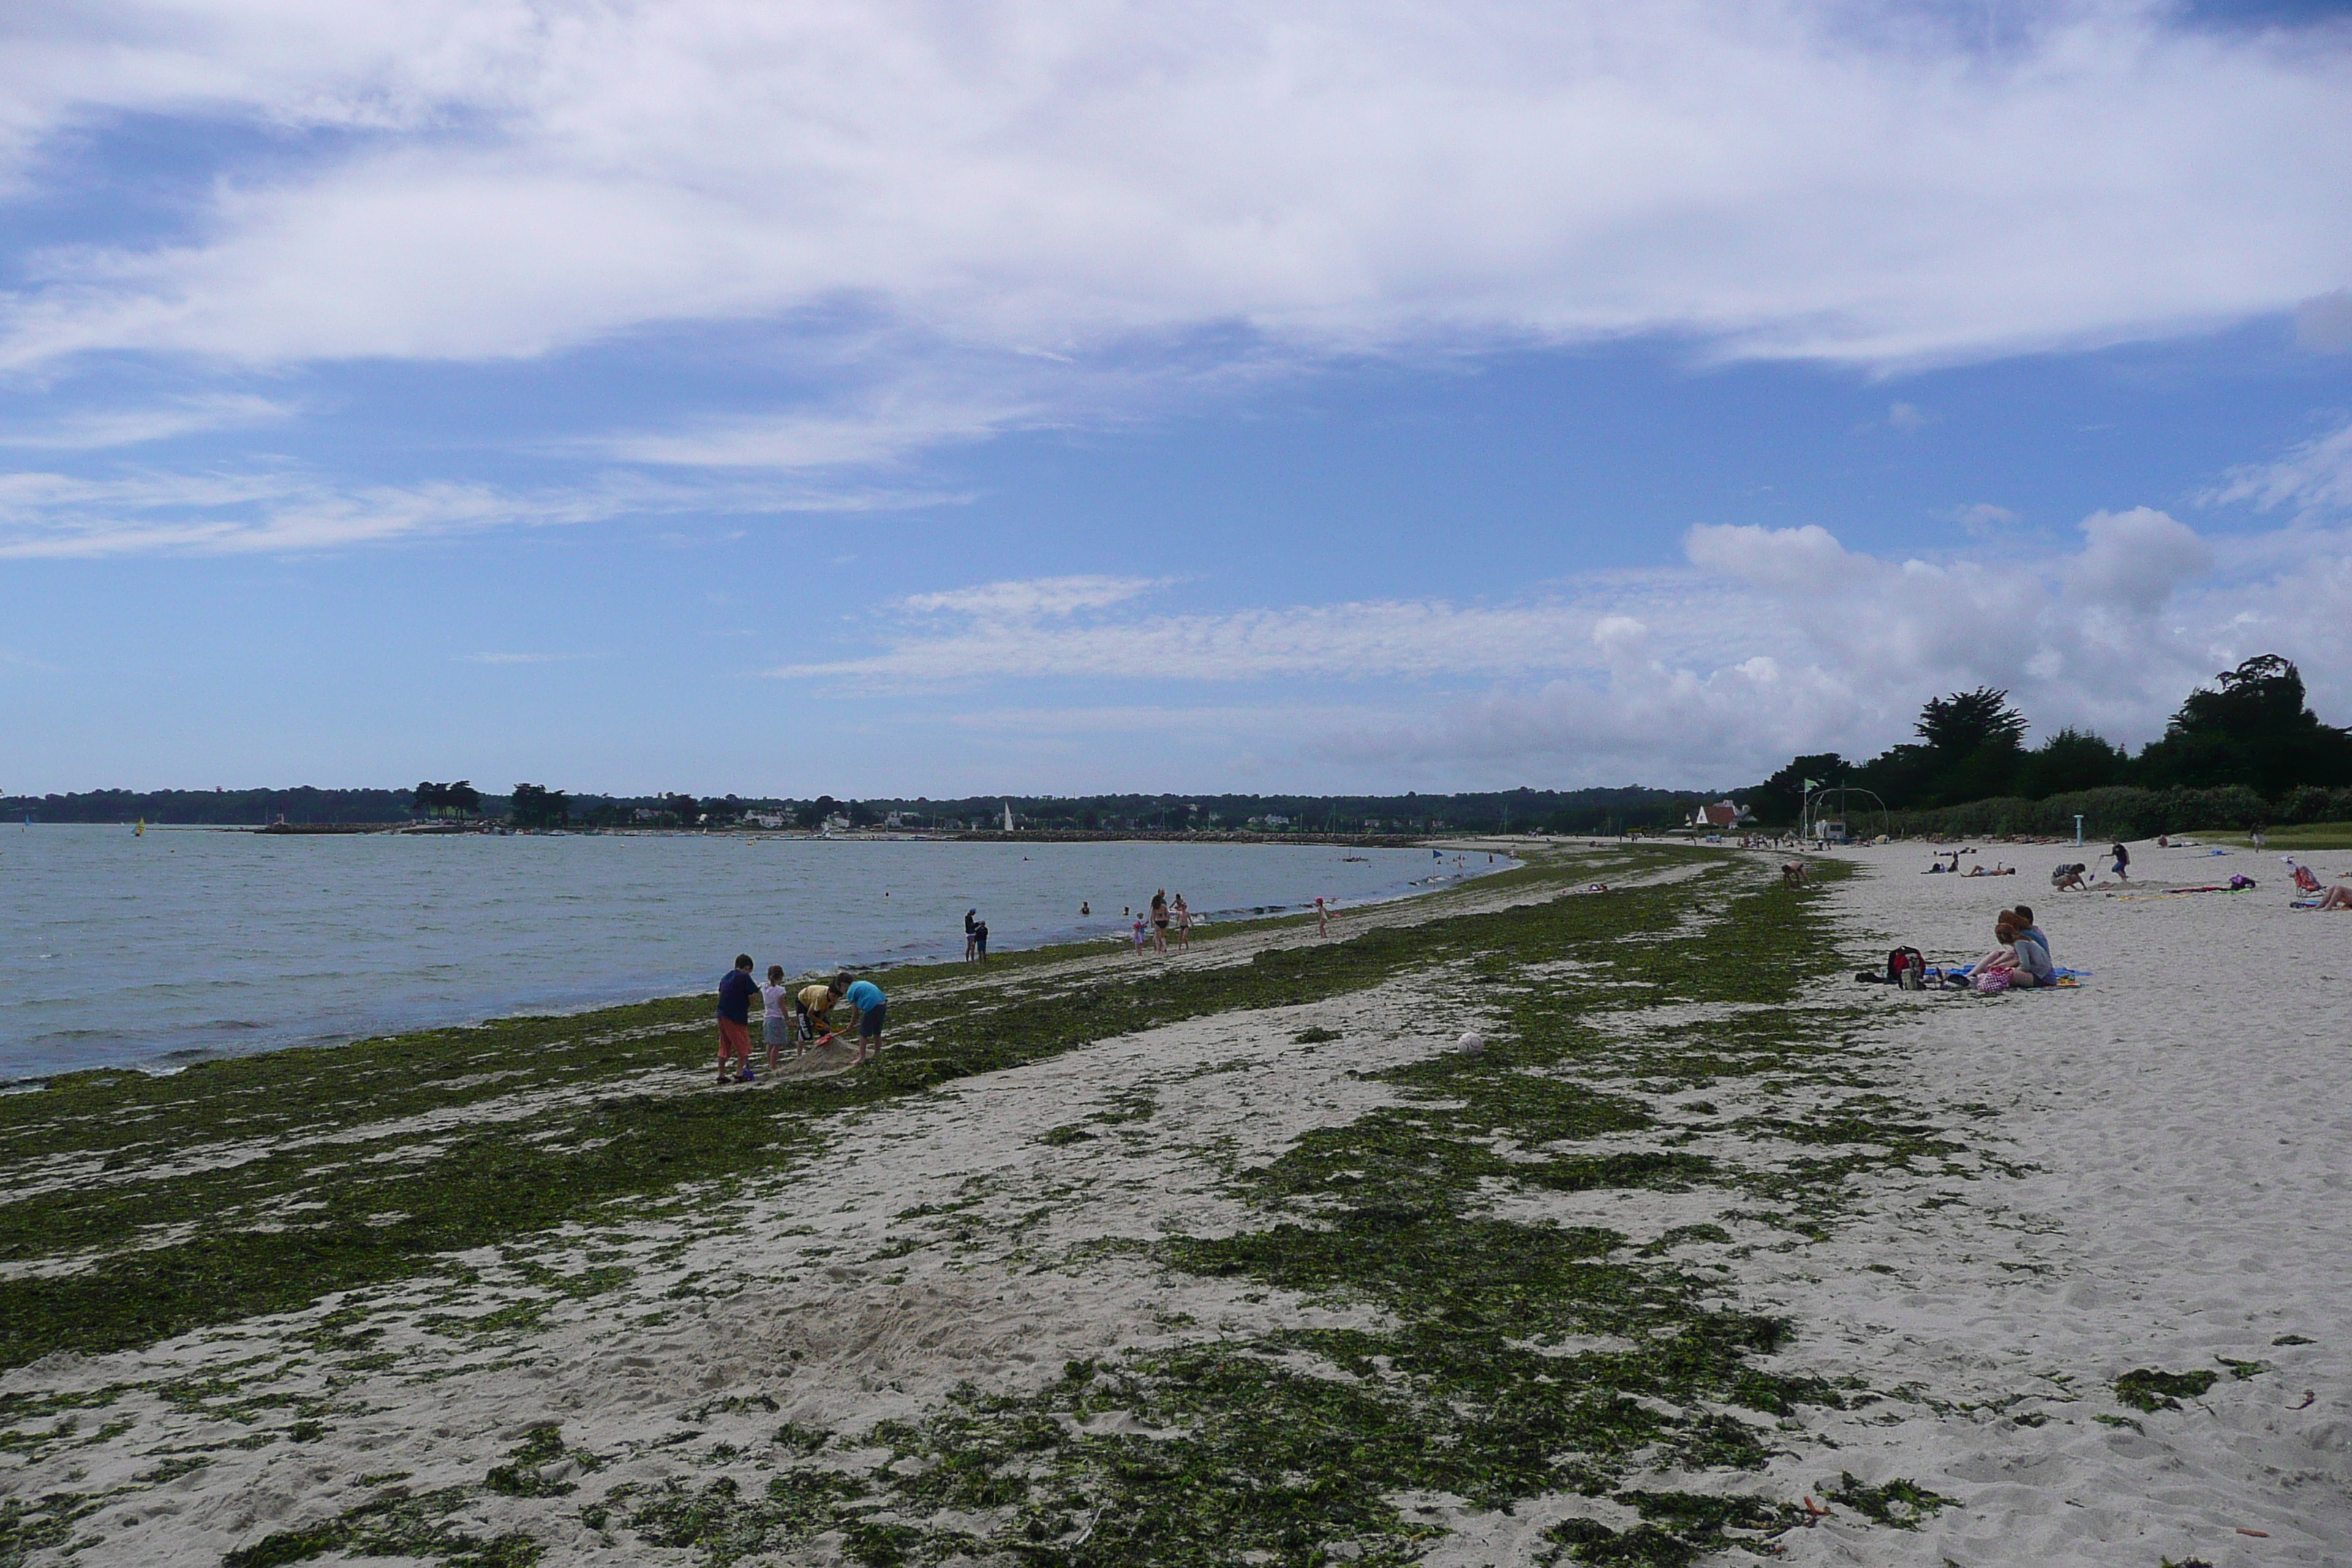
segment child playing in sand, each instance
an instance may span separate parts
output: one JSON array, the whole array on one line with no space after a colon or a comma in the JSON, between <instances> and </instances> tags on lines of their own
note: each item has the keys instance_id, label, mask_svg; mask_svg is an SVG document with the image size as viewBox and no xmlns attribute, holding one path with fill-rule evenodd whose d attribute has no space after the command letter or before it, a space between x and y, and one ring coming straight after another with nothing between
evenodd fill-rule
<instances>
[{"instance_id":1,"label":"child playing in sand","mask_svg":"<svg viewBox=\"0 0 2352 1568\"><path fill-rule=\"evenodd\" d=\"M818 1041L820 1034L828 1041L833 1037L829 1015L846 989L844 980L837 978L835 982L812 984L802 988L795 1001L796 1033L799 1039L799 1053L803 1054Z\"/></svg>"},{"instance_id":2,"label":"child playing in sand","mask_svg":"<svg viewBox=\"0 0 2352 1568\"><path fill-rule=\"evenodd\" d=\"M739 1082L752 1082L749 1030L749 1007L759 989L752 977L753 961L749 955L738 955L733 968L719 984L717 1014L719 1032L719 1082L730 1082L728 1064L731 1058L738 1062L740 1071L730 1079Z\"/></svg>"},{"instance_id":3,"label":"child playing in sand","mask_svg":"<svg viewBox=\"0 0 2352 1568\"><path fill-rule=\"evenodd\" d=\"M887 1021L887 997L880 988L869 980L851 980L845 973L836 976L835 984L854 1010L858 1038L858 1050L853 1065L872 1059L881 1050Z\"/></svg>"},{"instance_id":4,"label":"child playing in sand","mask_svg":"<svg viewBox=\"0 0 2352 1568\"><path fill-rule=\"evenodd\" d=\"M767 971L767 984L759 988L763 1005L763 1036L768 1067L772 1073L780 1067L781 1048L793 1026L784 1010L790 993L784 983L784 972L781 964L772 964Z\"/></svg>"}]
</instances>

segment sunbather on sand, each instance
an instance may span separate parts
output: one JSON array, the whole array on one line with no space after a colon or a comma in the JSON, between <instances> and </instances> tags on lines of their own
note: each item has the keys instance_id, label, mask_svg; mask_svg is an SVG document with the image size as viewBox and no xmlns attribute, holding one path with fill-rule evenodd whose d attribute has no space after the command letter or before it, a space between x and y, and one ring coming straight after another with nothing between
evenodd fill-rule
<instances>
[{"instance_id":1,"label":"sunbather on sand","mask_svg":"<svg viewBox=\"0 0 2352 1568\"><path fill-rule=\"evenodd\" d=\"M2329 889L2321 901L2310 907L2321 910L2352 910L2352 884L2339 882L2335 886Z\"/></svg>"}]
</instances>

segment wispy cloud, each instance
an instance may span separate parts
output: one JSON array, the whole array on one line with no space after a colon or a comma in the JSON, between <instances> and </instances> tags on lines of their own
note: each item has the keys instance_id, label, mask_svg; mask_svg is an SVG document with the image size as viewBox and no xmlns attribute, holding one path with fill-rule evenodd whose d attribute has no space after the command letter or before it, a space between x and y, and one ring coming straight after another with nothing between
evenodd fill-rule
<instances>
[{"instance_id":1,"label":"wispy cloud","mask_svg":"<svg viewBox=\"0 0 2352 1568\"><path fill-rule=\"evenodd\" d=\"M2200 498L2207 504L2249 503L2263 512L2292 506L2306 516L2352 512L2352 422L2338 429L2298 445L2275 460L2233 468L2224 480Z\"/></svg>"},{"instance_id":2,"label":"wispy cloud","mask_svg":"<svg viewBox=\"0 0 2352 1568\"><path fill-rule=\"evenodd\" d=\"M1072 575L992 583L962 589L908 595L897 601L902 608L919 615L950 614L992 622L1024 622L1050 616L1066 616L1081 611L1105 608L1132 600L1162 584L1163 580L1098 575Z\"/></svg>"},{"instance_id":3,"label":"wispy cloud","mask_svg":"<svg viewBox=\"0 0 2352 1568\"><path fill-rule=\"evenodd\" d=\"M144 472L100 479L42 471L0 474L0 559L303 552L463 532L544 528L681 513L740 514L865 511L943 504L961 498L924 491L720 483L667 484L616 474L568 488L522 491L483 483L448 482L366 486L338 484L306 472L268 470L240 473Z\"/></svg>"},{"instance_id":4,"label":"wispy cloud","mask_svg":"<svg viewBox=\"0 0 2352 1568\"><path fill-rule=\"evenodd\" d=\"M295 405L247 395L222 394L187 398L154 405L80 412L33 424L0 425L0 448L64 451L96 451L172 439L194 434L257 426L291 419L299 410Z\"/></svg>"}]
</instances>

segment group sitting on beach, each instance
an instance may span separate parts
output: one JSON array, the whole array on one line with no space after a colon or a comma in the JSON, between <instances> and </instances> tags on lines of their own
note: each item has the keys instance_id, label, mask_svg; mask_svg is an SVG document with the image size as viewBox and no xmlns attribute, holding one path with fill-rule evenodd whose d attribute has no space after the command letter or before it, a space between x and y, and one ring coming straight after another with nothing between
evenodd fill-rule
<instances>
[{"instance_id":1,"label":"group sitting on beach","mask_svg":"<svg viewBox=\"0 0 2352 1568\"><path fill-rule=\"evenodd\" d=\"M1979 991L2042 987L2054 984L2058 978L2046 937L2035 923L2032 910L2025 906L2002 910L1995 921L1995 948L1975 963L1969 973Z\"/></svg>"}]
</instances>

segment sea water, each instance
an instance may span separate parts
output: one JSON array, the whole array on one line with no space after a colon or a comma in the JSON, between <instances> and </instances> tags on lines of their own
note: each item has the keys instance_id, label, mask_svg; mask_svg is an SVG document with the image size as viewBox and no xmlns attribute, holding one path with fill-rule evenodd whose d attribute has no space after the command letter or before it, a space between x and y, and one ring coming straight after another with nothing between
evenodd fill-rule
<instances>
[{"instance_id":1,"label":"sea water","mask_svg":"<svg viewBox=\"0 0 2352 1568\"><path fill-rule=\"evenodd\" d=\"M1402 895L1504 867L1485 856L1318 846L829 840L719 835L371 835L278 837L213 830L56 825L0 828L0 1082L98 1066L165 1068L216 1056L673 994L713 985L740 951L791 973L960 956L967 908L990 924L992 950L1125 935L1122 908L1143 909L1160 888L1211 922L1305 908L1318 894L1345 904Z\"/></svg>"}]
</instances>

